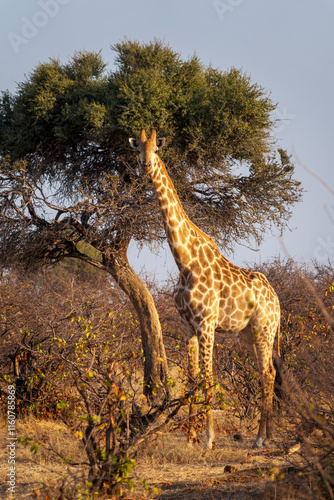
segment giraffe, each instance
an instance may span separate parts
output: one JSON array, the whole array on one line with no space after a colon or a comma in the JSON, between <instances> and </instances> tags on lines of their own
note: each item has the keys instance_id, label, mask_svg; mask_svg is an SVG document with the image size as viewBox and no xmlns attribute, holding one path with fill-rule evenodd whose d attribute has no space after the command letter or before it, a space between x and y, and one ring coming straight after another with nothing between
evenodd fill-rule
<instances>
[{"instance_id":1,"label":"giraffe","mask_svg":"<svg viewBox=\"0 0 334 500\"><path fill-rule=\"evenodd\" d=\"M272 409L275 372L273 361L273 347L275 336L279 330L280 318L280 307L277 295L263 274L238 267L226 259L220 252L214 241L189 220L183 208L164 164L156 152L165 145L165 138L157 139L156 130L152 129L148 139L143 128L138 139L129 138L130 146L138 151L141 165L145 175L150 175L159 201L168 243L180 273L179 280L173 294L175 303L181 318L181 322L188 353L188 375L191 380L198 378L200 361L206 381L205 392L207 402L211 400L213 383L212 362L215 331L237 334L250 352L259 370L262 393L261 417L257 436L253 447L262 447L272 436ZM207 414L207 446L211 450L214 439L213 419L211 409ZM194 414L194 408L190 406L190 415Z\"/></svg>"}]
</instances>

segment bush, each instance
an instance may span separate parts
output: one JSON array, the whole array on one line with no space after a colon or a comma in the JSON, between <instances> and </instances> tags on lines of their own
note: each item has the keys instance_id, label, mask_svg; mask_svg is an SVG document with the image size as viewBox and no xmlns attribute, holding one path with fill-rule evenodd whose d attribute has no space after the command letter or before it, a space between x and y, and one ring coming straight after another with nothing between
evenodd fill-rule
<instances>
[{"instance_id":1,"label":"bush","mask_svg":"<svg viewBox=\"0 0 334 500\"><path fill-rule=\"evenodd\" d=\"M179 410L194 401L194 388L187 387L185 347L178 317L169 288L161 289L150 284L160 317L166 350L173 377L169 381L175 399L164 400L152 407L142 393L143 362L138 323L128 300L102 276L70 276L67 270L62 267L40 275L24 276L11 272L3 276L0 285L1 329L3 348L0 355L2 369L1 406L6 411L7 384L15 384L19 414L32 413L38 417L61 419L81 442L81 457L62 456L63 460L72 465L74 472L65 478L58 492L68 499L76 493L89 496L98 491L118 495L135 486L132 472L138 450L164 428L186 430L191 438L187 417L178 415ZM282 312L280 344L283 363L279 371L283 386L284 399L280 401L280 416L277 424L279 437L291 462L291 470L280 474L281 480L277 487L286 495L297 490L307 498L332 498L334 479L334 416L333 313L334 275L332 266L316 266L312 269L298 269L291 260L275 260L259 269L266 274L279 295ZM212 407L224 409L224 415L231 420L225 426L253 429L257 426L260 403L259 377L253 360L234 337L218 335L215 341L214 364L215 388ZM200 395L195 401L200 411L194 423L198 436L204 425L204 415L207 408ZM290 456L289 449L294 445L299 446L298 453ZM22 438L28 445L30 436Z\"/></svg>"}]
</instances>

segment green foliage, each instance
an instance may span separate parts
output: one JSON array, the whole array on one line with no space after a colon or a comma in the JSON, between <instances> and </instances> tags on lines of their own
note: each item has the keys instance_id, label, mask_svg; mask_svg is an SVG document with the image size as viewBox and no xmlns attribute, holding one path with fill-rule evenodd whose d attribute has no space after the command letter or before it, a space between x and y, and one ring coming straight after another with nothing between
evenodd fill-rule
<instances>
[{"instance_id":1,"label":"green foliage","mask_svg":"<svg viewBox=\"0 0 334 500\"><path fill-rule=\"evenodd\" d=\"M167 137L167 146L162 153L187 213L201 228L227 246L236 241L260 241L266 229L274 225L282 229L291 215L291 208L301 197L301 184L293 179L294 167L288 154L277 147L271 135L275 122L272 113L276 107L267 92L244 72L234 68L224 71L204 65L195 55L185 61L167 45L157 40L146 44L126 40L114 46L116 69L108 72L100 54L89 52L78 52L65 64L53 59L36 67L19 86L16 94L4 93L0 104L0 154L10 154L12 160L26 158L35 175L49 175L59 181L60 192L73 195L73 190L79 187L86 189L88 185L104 190L105 172L109 174L108 196L115 200L124 199L117 209L113 207L113 226L123 214L124 200L130 195L129 186L133 189L133 175L137 162L136 156L130 152L127 139L138 134L141 128L157 128L159 135ZM128 230L139 240L156 238L162 233L162 223L157 231L155 219L145 212L145 205L150 214L154 210L148 201L150 197L142 197L140 214L135 206L128 220L142 218ZM146 231L147 237L137 228L152 225L152 232ZM85 202L97 198L91 192ZM136 191L132 196L132 200L139 196Z\"/></svg>"},{"instance_id":2,"label":"green foliage","mask_svg":"<svg viewBox=\"0 0 334 500\"><path fill-rule=\"evenodd\" d=\"M109 132L116 130L120 134L138 134L142 127L154 127L168 136L173 152L181 160L187 158L187 153L194 152L202 161L213 160L230 156L237 160L251 160L268 152L267 138L273 123L270 114L276 107L260 86L253 84L248 76L235 68L225 72L204 66L195 55L186 61L182 61L179 55L158 41L146 45L127 41L115 45L117 70L107 75L100 53L79 52L65 65L54 59L39 65L19 87L17 95L10 98L8 94L3 95L2 115L11 114L11 127L14 134L20 133L19 137L1 141L2 152L20 157L39 148L46 152L51 143L62 151L92 139L94 135L104 142Z\"/></svg>"},{"instance_id":3,"label":"green foliage","mask_svg":"<svg viewBox=\"0 0 334 500\"><path fill-rule=\"evenodd\" d=\"M18 91L14 99L12 108L8 110L8 105L11 99L8 94L4 94L2 108L10 117L10 127L4 130L3 141L3 151L9 153L14 157L21 157L27 154L35 152L40 140L41 146L45 148L48 141L56 147L63 148L69 144L80 143L84 135L88 138L103 125L106 109L105 105L107 80L104 74L105 66L99 54L81 52L74 55L69 63L62 66L58 60L52 59L47 63L40 64L29 76L26 81L19 84Z\"/></svg>"},{"instance_id":4,"label":"green foliage","mask_svg":"<svg viewBox=\"0 0 334 500\"><path fill-rule=\"evenodd\" d=\"M30 452L36 455L37 454L39 450L40 444L39 442L33 442L32 444L33 438L31 437L22 437L18 438L18 440L19 443L26 447L30 446Z\"/></svg>"},{"instance_id":5,"label":"green foliage","mask_svg":"<svg viewBox=\"0 0 334 500\"><path fill-rule=\"evenodd\" d=\"M260 86L253 84L248 76L235 68L225 72L204 66L195 55L185 62L168 47L157 41L145 46L136 42L120 43L114 46L117 56L118 70L110 75L109 82L114 105L117 112L117 124L128 134L139 133L140 129L152 127L168 135L170 144L169 148L173 147L173 159L177 153L180 160L193 150L201 160L215 159L231 155L236 159L249 159L251 150L258 154L268 151L263 139L267 137L273 123L270 114L276 107ZM214 149L210 146L214 140Z\"/></svg>"}]
</instances>

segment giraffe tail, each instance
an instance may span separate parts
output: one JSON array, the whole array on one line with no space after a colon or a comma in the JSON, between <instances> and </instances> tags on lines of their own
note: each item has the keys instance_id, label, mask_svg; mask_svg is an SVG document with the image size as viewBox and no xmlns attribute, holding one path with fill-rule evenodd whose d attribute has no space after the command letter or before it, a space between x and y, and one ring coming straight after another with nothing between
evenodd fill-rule
<instances>
[{"instance_id":1,"label":"giraffe tail","mask_svg":"<svg viewBox=\"0 0 334 500\"><path fill-rule=\"evenodd\" d=\"M279 319L277 329L277 333L276 331L277 337L277 353L280 358L280 317Z\"/></svg>"},{"instance_id":2,"label":"giraffe tail","mask_svg":"<svg viewBox=\"0 0 334 500\"><path fill-rule=\"evenodd\" d=\"M277 373L282 367L282 361L280 351L280 319L279 319L276 332L277 338L277 352L273 351L272 355L273 361L274 366Z\"/></svg>"},{"instance_id":3,"label":"giraffe tail","mask_svg":"<svg viewBox=\"0 0 334 500\"><path fill-rule=\"evenodd\" d=\"M282 388L283 382L283 364L282 360L280 356L280 318L279 320L277 330L277 353L273 352L273 362L276 373L275 375L274 390L277 397L278 403L278 407L280 406L280 402L284 399L285 395L283 387Z\"/></svg>"}]
</instances>

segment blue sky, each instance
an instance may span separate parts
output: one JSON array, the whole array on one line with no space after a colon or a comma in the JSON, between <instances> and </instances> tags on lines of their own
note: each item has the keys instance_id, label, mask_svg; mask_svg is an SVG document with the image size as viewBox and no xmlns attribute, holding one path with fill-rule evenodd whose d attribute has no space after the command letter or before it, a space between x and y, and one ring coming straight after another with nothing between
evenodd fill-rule
<instances>
[{"instance_id":1,"label":"blue sky","mask_svg":"<svg viewBox=\"0 0 334 500\"><path fill-rule=\"evenodd\" d=\"M295 177L301 180L306 191L302 202L295 207L290 222L290 230L283 234L283 243L288 253L301 263L316 258L321 262L334 261L334 198L330 190L304 169L303 164L334 189L333 161L334 73L334 2L330 0L311 1L307 0L171 0L167 2L148 0L137 1L133 0L2 0L0 7L1 58L0 90L15 91L16 85L40 62L47 61L49 57L58 58L64 63L78 50L101 51L105 61L113 68L114 54L110 46L125 38L147 42L157 38L162 39L186 59L195 52L202 62L224 70L233 66L246 72L253 81L264 87L278 104L277 117L283 120L274 134L282 147L294 155L296 166ZM161 250L158 255L153 255L147 248L140 252L133 246L130 252L130 261L137 271L143 269L165 280L169 273L174 274L176 268L168 249ZM264 242L256 252L237 246L233 255L227 255L232 261L241 266L254 262L264 261L285 252L276 235L268 234Z\"/></svg>"}]
</instances>

